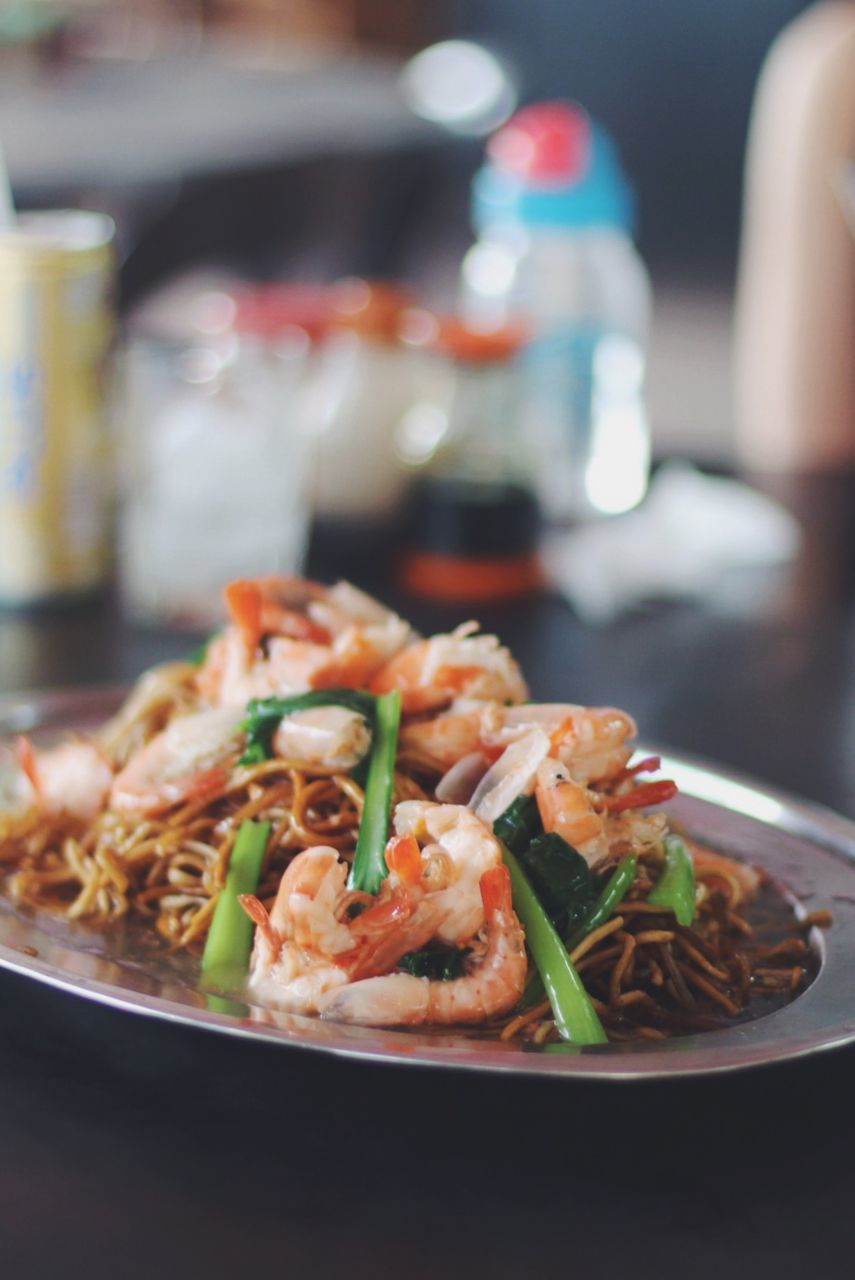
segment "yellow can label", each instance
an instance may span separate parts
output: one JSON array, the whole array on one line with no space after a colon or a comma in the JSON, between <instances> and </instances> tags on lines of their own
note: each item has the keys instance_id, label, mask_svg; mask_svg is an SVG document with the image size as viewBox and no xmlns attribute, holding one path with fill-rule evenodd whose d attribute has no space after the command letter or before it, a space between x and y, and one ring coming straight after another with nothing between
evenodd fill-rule
<instances>
[{"instance_id":1,"label":"yellow can label","mask_svg":"<svg viewBox=\"0 0 855 1280\"><path fill-rule=\"evenodd\" d=\"M104 365L113 329L111 308L112 260L109 248L79 250L45 245L42 252L0 250L0 603L19 603L88 590L103 582L108 566L111 495L109 446L104 391Z\"/></svg>"}]
</instances>

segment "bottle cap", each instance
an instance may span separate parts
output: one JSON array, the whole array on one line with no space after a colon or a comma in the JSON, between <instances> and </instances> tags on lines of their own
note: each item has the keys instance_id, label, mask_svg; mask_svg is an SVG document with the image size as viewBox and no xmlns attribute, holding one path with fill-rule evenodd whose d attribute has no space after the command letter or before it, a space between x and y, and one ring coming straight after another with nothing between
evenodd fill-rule
<instances>
[{"instance_id":1,"label":"bottle cap","mask_svg":"<svg viewBox=\"0 0 855 1280\"><path fill-rule=\"evenodd\" d=\"M233 327L239 333L270 340L281 338L288 330L301 329L314 344L325 336L330 324L330 291L322 286L303 284L272 284L248 286L235 292Z\"/></svg>"},{"instance_id":2,"label":"bottle cap","mask_svg":"<svg viewBox=\"0 0 855 1280\"><path fill-rule=\"evenodd\" d=\"M523 108L492 136L486 149L491 163L501 170L513 174L529 184L548 185L566 185L582 178L588 166L591 140L591 125L588 115L575 104L560 102L542 102Z\"/></svg>"},{"instance_id":3,"label":"bottle cap","mask_svg":"<svg viewBox=\"0 0 855 1280\"><path fill-rule=\"evenodd\" d=\"M400 328L401 339L406 345L443 352L458 363L481 365L507 362L520 350L527 340L527 334L521 325L510 324L488 329L474 328L456 316L444 316L421 307L408 309L401 315Z\"/></svg>"},{"instance_id":4,"label":"bottle cap","mask_svg":"<svg viewBox=\"0 0 855 1280\"><path fill-rule=\"evenodd\" d=\"M474 329L455 317L448 317L440 323L435 346L459 363L482 365L507 362L520 350L524 342L524 331L519 327L509 325L489 330Z\"/></svg>"},{"instance_id":5,"label":"bottle cap","mask_svg":"<svg viewBox=\"0 0 855 1280\"><path fill-rule=\"evenodd\" d=\"M398 341L402 314L413 305L413 297L406 289L390 283L351 278L340 282L332 289L332 322L337 326L381 341L393 343Z\"/></svg>"},{"instance_id":6,"label":"bottle cap","mask_svg":"<svg viewBox=\"0 0 855 1280\"><path fill-rule=\"evenodd\" d=\"M473 219L478 231L504 223L577 228L609 226L632 232L634 221L634 199L613 143L607 132L576 104L565 102L546 102L523 108L489 140L486 163L476 174L473 185Z\"/></svg>"}]
</instances>

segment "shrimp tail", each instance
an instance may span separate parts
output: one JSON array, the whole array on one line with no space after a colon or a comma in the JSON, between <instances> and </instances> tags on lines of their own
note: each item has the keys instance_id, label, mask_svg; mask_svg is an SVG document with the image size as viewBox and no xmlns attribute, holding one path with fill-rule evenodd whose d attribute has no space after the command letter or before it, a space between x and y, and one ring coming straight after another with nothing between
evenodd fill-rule
<instances>
[{"instance_id":1,"label":"shrimp tail","mask_svg":"<svg viewBox=\"0 0 855 1280\"><path fill-rule=\"evenodd\" d=\"M484 909L485 917L488 921L498 912L507 913L511 911L512 903L511 881L509 872L506 866L501 864L485 871L481 877L479 885Z\"/></svg>"},{"instance_id":2,"label":"shrimp tail","mask_svg":"<svg viewBox=\"0 0 855 1280\"><path fill-rule=\"evenodd\" d=\"M227 585L224 592L225 603L229 614L239 632L247 650L251 652L255 650L262 636L262 595L257 583L246 579L237 579Z\"/></svg>"},{"instance_id":3,"label":"shrimp tail","mask_svg":"<svg viewBox=\"0 0 855 1280\"><path fill-rule=\"evenodd\" d=\"M276 954L280 950L282 941L281 936L272 924L267 910L258 898L251 894L240 894L237 899L238 903L252 922L256 925L272 953Z\"/></svg>"},{"instance_id":4,"label":"shrimp tail","mask_svg":"<svg viewBox=\"0 0 855 1280\"><path fill-rule=\"evenodd\" d=\"M15 745L15 753L18 765L31 784L37 797L41 795L42 790L39 776L36 753L29 739L24 735L20 735L17 739Z\"/></svg>"},{"instance_id":5,"label":"shrimp tail","mask_svg":"<svg viewBox=\"0 0 855 1280\"><path fill-rule=\"evenodd\" d=\"M418 843L413 834L402 836L394 836L387 844L384 856L389 871L394 872L404 884L419 885L422 879L422 862Z\"/></svg>"}]
</instances>

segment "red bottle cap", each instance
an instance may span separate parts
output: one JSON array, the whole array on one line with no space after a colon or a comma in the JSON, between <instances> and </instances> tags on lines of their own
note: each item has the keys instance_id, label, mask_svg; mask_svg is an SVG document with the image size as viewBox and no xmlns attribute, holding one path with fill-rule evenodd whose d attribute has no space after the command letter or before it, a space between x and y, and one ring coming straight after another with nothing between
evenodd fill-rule
<instances>
[{"instance_id":1,"label":"red bottle cap","mask_svg":"<svg viewBox=\"0 0 855 1280\"><path fill-rule=\"evenodd\" d=\"M405 345L442 352L458 363L479 365L508 362L525 344L529 335L520 324L509 324L489 329L474 328L455 315L443 315L418 306L407 310L401 315L400 336Z\"/></svg>"},{"instance_id":2,"label":"red bottle cap","mask_svg":"<svg viewBox=\"0 0 855 1280\"><path fill-rule=\"evenodd\" d=\"M348 329L381 342L396 343L399 339L399 331L402 314L413 305L413 296L406 288L389 282L353 278L338 282L332 289L332 319L336 327Z\"/></svg>"},{"instance_id":3,"label":"red bottle cap","mask_svg":"<svg viewBox=\"0 0 855 1280\"><path fill-rule=\"evenodd\" d=\"M290 329L302 329L313 343L322 340L330 324L330 291L322 286L302 284L272 284L251 286L237 291L234 296L235 307L234 326L238 332L273 341Z\"/></svg>"},{"instance_id":4,"label":"red bottle cap","mask_svg":"<svg viewBox=\"0 0 855 1280\"><path fill-rule=\"evenodd\" d=\"M534 184L565 185L582 176L587 168L590 148L590 126L587 114L579 107L569 103L555 101L535 104L522 109L490 138L487 149L491 161L499 168Z\"/></svg>"}]
</instances>

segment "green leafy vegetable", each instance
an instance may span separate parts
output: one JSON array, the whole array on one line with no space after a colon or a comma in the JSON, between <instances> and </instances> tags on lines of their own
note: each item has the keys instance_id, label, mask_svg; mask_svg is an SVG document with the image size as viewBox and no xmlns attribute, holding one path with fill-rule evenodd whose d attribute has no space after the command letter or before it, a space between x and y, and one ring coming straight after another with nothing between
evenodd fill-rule
<instances>
[{"instance_id":1,"label":"green leafy vegetable","mask_svg":"<svg viewBox=\"0 0 855 1280\"><path fill-rule=\"evenodd\" d=\"M581 1045L606 1043L606 1035L580 978L572 964L562 942L514 854L503 844L503 858L511 876L514 908L525 930L526 942L539 972L551 1005L557 1028L562 1039Z\"/></svg>"},{"instance_id":2,"label":"green leafy vegetable","mask_svg":"<svg viewBox=\"0 0 855 1280\"><path fill-rule=\"evenodd\" d=\"M580 922L591 909L595 900L596 888L589 868L583 857L556 833L538 835L518 855L540 901L560 935L564 936Z\"/></svg>"},{"instance_id":3,"label":"green leafy vegetable","mask_svg":"<svg viewBox=\"0 0 855 1280\"><path fill-rule=\"evenodd\" d=\"M246 820L241 824L230 858L225 884L218 899L207 938L201 968L203 984L227 991L239 986L245 976L253 938L253 925L238 902L239 895L254 892L257 887L271 823Z\"/></svg>"},{"instance_id":4,"label":"green leafy vegetable","mask_svg":"<svg viewBox=\"0 0 855 1280\"><path fill-rule=\"evenodd\" d=\"M523 852L536 836L543 833L543 829L536 801L533 796L520 795L498 816L493 825L493 831L497 839L501 840L516 856Z\"/></svg>"},{"instance_id":5,"label":"green leafy vegetable","mask_svg":"<svg viewBox=\"0 0 855 1280\"><path fill-rule=\"evenodd\" d=\"M601 925L612 915L634 880L638 857L633 855L624 859L614 870L579 924L565 941L568 953L572 953L588 934ZM533 974L529 980L520 1003L520 1010L528 1009L543 999L545 993L538 974Z\"/></svg>"},{"instance_id":6,"label":"green leafy vegetable","mask_svg":"<svg viewBox=\"0 0 855 1280\"><path fill-rule=\"evenodd\" d=\"M414 976L437 980L448 981L462 977L465 973L465 961L469 951L441 944L431 944L421 949L405 954L398 962L398 966Z\"/></svg>"},{"instance_id":7,"label":"green leafy vegetable","mask_svg":"<svg viewBox=\"0 0 855 1280\"><path fill-rule=\"evenodd\" d=\"M298 711L321 706L339 706L356 712L365 718L369 726L373 726L377 699L372 695L359 691L343 688L315 690L295 695L251 700L247 707L247 717L242 726L247 736L247 744L240 763L245 764L256 763L272 757L272 736L283 717Z\"/></svg>"},{"instance_id":8,"label":"green leafy vegetable","mask_svg":"<svg viewBox=\"0 0 855 1280\"><path fill-rule=\"evenodd\" d=\"M637 865L637 857L633 855L623 859L614 870L597 898L576 929L567 940L568 951L572 952L587 935L604 923L613 913L629 889L634 879Z\"/></svg>"},{"instance_id":9,"label":"green leafy vegetable","mask_svg":"<svg viewBox=\"0 0 855 1280\"><path fill-rule=\"evenodd\" d=\"M680 925L690 926L695 916L695 880L692 860L684 842L679 836L667 836L664 842L665 858L663 871L648 898L649 903L671 910Z\"/></svg>"},{"instance_id":10,"label":"green leafy vegetable","mask_svg":"<svg viewBox=\"0 0 855 1280\"><path fill-rule=\"evenodd\" d=\"M535 798L530 796L518 796L493 823L493 832L520 860L542 903L559 933L565 934L580 923L593 908L597 893L596 884L583 857L556 833L544 833Z\"/></svg>"},{"instance_id":11,"label":"green leafy vegetable","mask_svg":"<svg viewBox=\"0 0 855 1280\"><path fill-rule=\"evenodd\" d=\"M384 855L391 806L398 731L401 712L401 699L398 690L376 698L373 741L368 766L364 800L355 853L348 882L350 888L373 894L377 893L388 873Z\"/></svg>"}]
</instances>

